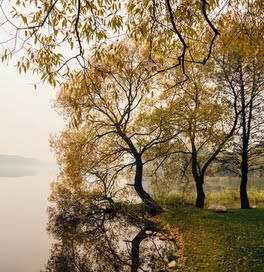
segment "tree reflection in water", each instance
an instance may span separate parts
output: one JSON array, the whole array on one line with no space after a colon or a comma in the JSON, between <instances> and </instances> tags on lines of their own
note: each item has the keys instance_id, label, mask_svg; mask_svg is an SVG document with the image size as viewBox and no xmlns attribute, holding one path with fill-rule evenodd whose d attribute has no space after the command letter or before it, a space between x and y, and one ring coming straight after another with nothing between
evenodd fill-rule
<instances>
[{"instance_id":1,"label":"tree reflection in water","mask_svg":"<svg viewBox=\"0 0 264 272\"><path fill-rule=\"evenodd\" d=\"M96 209L85 213L78 208L76 214L76 205L74 209L68 208L64 209L56 207L49 208L49 217L48 232L58 241L52 245L50 256L45 268L42 272L73 272L120 271L165 271L170 260L168 256L169 252L174 252L175 245L174 241L155 235L157 231L155 223L151 222L136 214L126 213L120 210L105 206L104 209Z\"/></svg>"}]
</instances>

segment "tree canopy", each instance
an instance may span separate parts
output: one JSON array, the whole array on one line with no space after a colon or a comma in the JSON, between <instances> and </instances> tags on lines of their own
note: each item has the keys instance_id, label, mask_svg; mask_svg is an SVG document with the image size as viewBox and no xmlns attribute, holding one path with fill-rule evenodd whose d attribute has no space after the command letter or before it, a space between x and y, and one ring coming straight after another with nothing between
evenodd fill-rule
<instances>
[{"instance_id":1,"label":"tree canopy","mask_svg":"<svg viewBox=\"0 0 264 272\"><path fill-rule=\"evenodd\" d=\"M218 30L217 19L223 11L230 5L229 1L204 0L198 1L173 1L169 0L163 1L152 0L140 1L97 0L93 1L76 0L72 1L57 0L51 1L39 0L9 0L8 2L0 1L0 8L2 16L0 24L4 38L0 41L3 48L2 60L7 60L15 53L19 51L22 57L17 63L18 69L25 72L31 68L34 73L40 74L42 80L50 83L55 86L59 81L58 76L67 77L68 73L77 66L87 69L91 55L99 53L100 48L106 44L115 43L121 39L144 40L148 45L149 58L158 65L156 72L163 72L180 66L182 73L182 80L186 80L189 76L185 66L187 62L195 62L205 64L210 57L216 38L221 34ZM239 3L243 6L246 1Z\"/></svg>"},{"instance_id":2,"label":"tree canopy","mask_svg":"<svg viewBox=\"0 0 264 272\"><path fill-rule=\"evenodd\" d=\"M76 0L72 1L52 0L11 0L7 2L1 0L0 5L1 61L9 61L14 55L18 56L17 67L20 73L30 70L38 75L42 81L60 89L55 107L66 119L67 123L64 132L50 140L62 169L59 179L71 190L85 191L87 184L92 185L92 195L98 195L107 201L111 201L122 182L128 180L150 213L155 214L163 210L152 195L151 188L146 189L143 182L157 176L179 179L178 169L181 173L191 173L195 181L198 197L195 206L203 208L205 199L203 188L205 174L216 158L240 134L248 152L250 139L258 139L258 145L264 140L253 128L262 122L263 79L261 73L263 65L263 42L264 24L262 0L238 1L202 0L198 1L158 0L130 1L108 0Z\"/></svg>"}]
</instances>

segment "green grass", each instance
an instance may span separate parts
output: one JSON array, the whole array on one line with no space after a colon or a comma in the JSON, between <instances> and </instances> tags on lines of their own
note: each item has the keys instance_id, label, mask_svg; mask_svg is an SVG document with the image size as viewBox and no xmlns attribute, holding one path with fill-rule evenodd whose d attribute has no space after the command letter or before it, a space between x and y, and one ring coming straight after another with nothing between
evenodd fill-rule
<instances>
[{"instance_id":1,"label":"green grass","mask_svg":"<svg viewBox=\"0 0 264 272\"><path fill-rule=\"evenodd\" d=\"M205 189L209 191L216 191L220 189L228 189L239 190L240 182L240 177L224 177L217 176L213 177L206 177L205 185ZM248 180L248 189L264 190L264 178L262 177L250 177L249 175Z\"/></svg>"},{"instance_id":2,"label":"green grass","mask_svg":"<svg viewBox=\"0 0 264 272\"><path fill-rule=\"evenodd\" d=\"M215 204L225 205L229 207L238 208L240 207L240 195L238 190L234 190L226 189L218 192L212 192L207 194L206 204L209 206ZM248 191L248 195L251 206L263 207L264 205L264 190L249 189Z\"/></svg>"},{"instance_id":3,"label":"green grass","mask_svg":"<svg viewBox=\"0 0 264 272\"><path fill-rule=\"evenodd\" d=\"M211 210L204 210L191 207L172 209L160 216L170 225L178 227L184 239L185 248L186 264L184 268L176 270L179 271L220 272L264 272L264 209L260 208L247 210L235 209L231 209L225 214L218 214Z\"/></svg>"},{"instance_id":4,"label":"green grass","mask_svg":"<svg viewBox=\"0 0 264 272\"><path fill-rule=\"evenodd\" d=\"M206 192L206 197L205 206L208 207L215 205L224 205L230 208L240 208L240 201L239 190L225 189L220 191L210 192ZM168 209L175 207L180 208L178 207L194 206L195 202L196 194L192 193L185 194L177 192L172 192L167 195L163 196L156 200L160 203L160 205ZM248 189L248 194L251 206L264 207L264 190Z\"/></svg>"}]
</instances>

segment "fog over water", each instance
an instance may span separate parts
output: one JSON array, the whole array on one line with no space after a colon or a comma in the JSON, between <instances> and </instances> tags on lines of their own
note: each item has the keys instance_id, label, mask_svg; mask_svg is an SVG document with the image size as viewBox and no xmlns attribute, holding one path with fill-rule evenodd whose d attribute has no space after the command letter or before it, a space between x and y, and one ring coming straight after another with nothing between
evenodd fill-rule
<instances>
[{"instance_id":1,"label":"fog over water","mask_svg":"<svg viewBox=\"0 0 264 272\"><path fill-rule=\"evenodd\" d=\"M0 141L0 154L11 155L17 155L29 158L34 158L43 161L54 161L54 154L50 152L49 143L49 135L61 130L64 125L64 120L52 109L52 103L56 96L57 91L47 85L38 84L38 89L34 91L33 84L39 81L38 77L33 77L29 74L25 75L20 75L14 66L14 62L8 65L0 64L0 109L2 114L0 116L0 128L1 132Z\"/></svg>"},{"instance_id":2,"label":"fog over water","mask_svg":"<svg viewBox=\"0 0 264 272\"><path fill-rule=\"evenodd\" d=\"M46 211L48 202L47 200L50 188L49 184L55 177L55 173L47 171L45 174L41 173L35 176L17 177L10 178L4 177L0 177L0 216L1 220L0 229L0 271L5 272L34 272L43 269L49 254L49 249L52 241L46 232L47 216Z\"/></svg>"},{"instance_id":3,"label":"fog over water","mask_svg":"<svg viewBox=\"0 0 264 272\"><path fill-rule=\"evenodd\" d=\"M33 272L43 269L48 257L51 241L46 232L47 217L46 213L50 182L55 178L54 165L54 156L49 147L49 134L59 132L63 126L63 121L52 108L51 104L56 95L56 91L49 86L42 85L35 91L32 85L40 80L30 75L20 75L15 67L15 63L11 61L8 66L0 63L0 128L1 132L0 141L0 272Z\"/></svg>"}]
</instances>

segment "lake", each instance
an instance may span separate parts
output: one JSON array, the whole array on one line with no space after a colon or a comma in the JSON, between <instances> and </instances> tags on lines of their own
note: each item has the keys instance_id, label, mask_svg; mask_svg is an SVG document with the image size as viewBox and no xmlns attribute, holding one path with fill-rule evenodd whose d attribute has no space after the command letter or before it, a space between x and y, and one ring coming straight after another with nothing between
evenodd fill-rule
<instances>
[{"instance_id":1,"label":"lake","mask_svg":"<svg viewBox=\"0 0 264 272\"><path fill-rule=\"evenodd\" d=\"M112 272L141 271L152 271L165 268L172 259L168 259L168 251L172 256L177 256L176 239L170 231L159 232L156 223L147 220L137 214L123 214L123 209L112 210L111 205L99 201L95 210L86 210L86 206L78 206L81 202L86 203L86 199L80 199L75 203L71 203L58 209L54 206L49 211L50 216L49 223L47 209L49 203L47 199L50 193L50 183L55 178L55 174L47 173L29 177L0 178L0 216L1 220L0 229L0 272L38 272L42 271L71 272L81 271L85 272L104 271Z\"/></svg>"},{"instance_id":2,"label":"lake","mask_svg":"<svg viewBox=\"0 0 264 272\"><path fill-rule=\"evenodd\" d=\"M48 258L49 254L49 249L52 243L52 238L49 237L46 231L47 219L46 211L48 203L47 199L49 194L50 189L49 184L56 175L51 173L47 173L29 177L0 178L0 245L0 271L5 272L35 272L43 269Z\"/></svg>"},{"instance_id":3,"label":"lake","mask_svg":"<svg viewBox=\"0 0 264 272\"><path fill-rule=\"evenodd\" d=\"M157 228L151 221L147 221L136 213L123 216L123 209L112 211L108 203L103 202L99 199L95 210L89 210L86 205L80 203L87 203L86 199L78 198L76 203L73 201L65 202L66 206L58 209L54 205L50 212L52 216L48 222L47 206L49 206L48 197L50 193L50 184L56 177L55 171L46 169L36 176L18 177L0 177L0 184L0 268L0 272L45 272L49 271L64 272L75 272L80 271L87 272L106 271L110 272L145 271L154 271L158 268L166 268L174 257L178 258L176 236L169 232L158 233ZM215 181L217 186L225 186L224 180ZM48 225L49 235L46 229Z\"/></svg>"}]
</instances>

